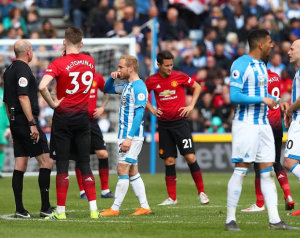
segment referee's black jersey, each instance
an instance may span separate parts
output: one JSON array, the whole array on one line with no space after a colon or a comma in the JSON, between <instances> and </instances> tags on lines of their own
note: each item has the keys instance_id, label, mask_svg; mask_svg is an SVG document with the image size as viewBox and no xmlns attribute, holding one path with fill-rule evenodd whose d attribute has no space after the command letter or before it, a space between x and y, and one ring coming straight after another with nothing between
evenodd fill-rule
<instances>
[{"instance_id":1,"label":"referee's black jersey","mask_svg":"<svg viewBox=\"0 0 300 238\"><path fill-rule=\"evenodd\" d=\"M39 112L38 97L37 98L38 87L37 82L28 64L20 60L15 60L6 70L3 76L4 82L4 94L3 101L8 104L9 111L13 106L16 114L23 112L18 96L23 95L27 95L30 100L33 115L38 116Z\"/></svg>"}]
</instances>

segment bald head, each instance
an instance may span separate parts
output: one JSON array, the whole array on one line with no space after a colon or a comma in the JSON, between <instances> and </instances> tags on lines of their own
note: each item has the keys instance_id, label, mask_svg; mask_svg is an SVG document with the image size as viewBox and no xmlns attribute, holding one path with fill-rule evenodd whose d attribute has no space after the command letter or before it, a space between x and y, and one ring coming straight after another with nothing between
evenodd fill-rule
<instances>
[{"instance_id":1,"label":"bald head","mask_svg":"<svg viewBox=\"0 0 300 238\"><path fill-rule=\"evenodd\" d=\"M32 47L31 43L27 40L22 40L24 39L20 40L19 40L15 42L14 47L14 51L17 58L21 57L26 56L28 51L31 51Z\"/></svg>"},{"instance_id":2,"label":"bald head","mask_svg":"<svg viewBox=\"0 0 300 238\"><path fill-rule=\"evenodd\" d=\"M300 39L296 40L292 43L292 44L289 51L288 50L288 54L290 58L290 63L296 63L300 68Z\"/></svg>"}]
</instances>

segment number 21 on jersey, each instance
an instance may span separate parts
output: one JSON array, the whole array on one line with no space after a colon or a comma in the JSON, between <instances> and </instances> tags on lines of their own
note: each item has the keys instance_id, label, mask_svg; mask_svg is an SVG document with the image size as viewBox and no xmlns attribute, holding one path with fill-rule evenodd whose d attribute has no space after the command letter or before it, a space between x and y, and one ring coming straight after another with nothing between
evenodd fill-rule
<instances>
[{"instance_id":1,"label":"number 21 on jersey","mask_svg":"<svg viewBox=\"0 0 300 238\"><path fill-rule=\"evenodd\" d=\"M82 84L86 86L85 91L84 89L83 93L88 93L91 87L93 80L93 73L90 71L86 71L86 72L82 74L80 79L78 78L80 73L81 72L71 72L70 71L69 76L73 78L71 82L72 85L74 85L74 87L72 90L68 89L66 91L67 94L72 94L76 93L79 89L79 85L80 87L78 80L81 80Z\"/></svg>"}]
</instances>

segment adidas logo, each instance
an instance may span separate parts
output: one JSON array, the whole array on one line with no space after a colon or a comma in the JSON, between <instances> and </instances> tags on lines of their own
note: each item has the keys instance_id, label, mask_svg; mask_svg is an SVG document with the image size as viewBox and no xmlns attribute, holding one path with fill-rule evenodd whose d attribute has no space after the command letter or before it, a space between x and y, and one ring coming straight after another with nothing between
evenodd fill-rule
<instances>
[{"instance_id":1,"label":"adidas logo","mask_svg":"<svg viewBox=\"0 0 300 238\"><path fill-rule=\"evenodd\" d=\"M56 152L54 150L52 154L55 155L56 155Z\"/></svg>"},{"instance_id":2,"label":"adidas logo","mask_svg":"<svg viewBox=\"0 0 300 238\"><path fill-rule=\"evenodd\" d=\"M161 88L161 86L159 84L155 87L157 88Z\"/></svg>"},{"instance_id":3,"label":"adidas logo","mask_svg":"<svg viewBox=\"0 0 300 238\"><path fill-rule=\"evenodd\" d=\"M94 180L90 177L89 177L84 180L86 181L88 181L92 182Z\"/></svg>"},{"instance_id":4,"label":"adidas logo","mask_svg":"<svg viewBox=\"0 0 300 238\"><path fill-rule=\"evenodd\" d=\"M285 176L281 174L278 176L278 180L282 178L285 178Z\"/></svg>"},{"instance_id":5,"label":"adidas logo","mask_svg":"<svg viewBox=\"0 0 300 238\"><path fill-rule=\"evenodd\" d=\"M68 176L63 179L68 180L69 180L69 176Z\"/></svg>"}]
</instances>

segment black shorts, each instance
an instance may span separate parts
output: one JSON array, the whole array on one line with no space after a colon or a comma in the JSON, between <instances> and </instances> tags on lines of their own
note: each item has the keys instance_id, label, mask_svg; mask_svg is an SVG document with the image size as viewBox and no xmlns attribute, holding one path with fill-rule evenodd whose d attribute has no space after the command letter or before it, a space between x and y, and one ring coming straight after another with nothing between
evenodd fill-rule
<instances>
[{"instance_id":1,"label":"black shorts","mask_svg":"<svg viewBox=\"0 0 300 238\"><path fill-rule=\"evenodd\" d=\"M102 133L98 124L97 120L92 120L90 121L91 129L91 146L90 153L93 154L95 153L95 150L106 150L106 146L104 141Z\"/></svg>"},{"instance_id":2,"label":"black shorts","mask_svg":"<svg viewBox=\"0 0 300 238\"><path fill-rule=\"evenodd\" d=\"M195 153L193 140L188 122L185 118L177 121L158 121L159 143L159 154L162 159L169 157L177 157L177 147L181 155L185 155L191 153Z\"/></svg>"},{"instance_id":3,"label":"black shorts","mask_svg":"<svg viewBox=\"0 0 300 238\"><path fill-rule=\"evenodd\" d=\"M282 139L282 137L276 137L274 138L275 144L275 162L280 163L281 155Z\"/></svg>"},{"instance_id":4,"label":"black shorts","mask_svg":"<svg viewBox=\"0 0 300 238\"><path fill-rule=\"evenodd\" d=\"M27 118L24 114L17 114L15 117L15 121L10 121L10 127L12 135L13 140L14 154L15 157L35 157L40 155L44 153L49 153L49 148L48 144L47 139L39 124L37 116L33 116L37 122L37 128L39 132L39 138L40 136L38 143L37 143L33 140L30 137L30 133L31 133Z\"/></svg>"},{"instance_id":5,"label":"black shorts","mask_svg":"<svg viewBox=\"0 0 300 238\"><path fill-rule=\"evenodd\" d=\"M70 151L72 143L74 145L72 153L77 155L78 160L85 161L89 162L90 156L90 124L88 114L82 114L64 115L55 113L53 117L51 133L50 145L50 149L51 157L55 160L67 160L72 159Z\"/></svg>"}]
</instances>

